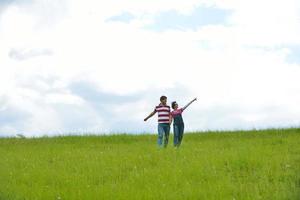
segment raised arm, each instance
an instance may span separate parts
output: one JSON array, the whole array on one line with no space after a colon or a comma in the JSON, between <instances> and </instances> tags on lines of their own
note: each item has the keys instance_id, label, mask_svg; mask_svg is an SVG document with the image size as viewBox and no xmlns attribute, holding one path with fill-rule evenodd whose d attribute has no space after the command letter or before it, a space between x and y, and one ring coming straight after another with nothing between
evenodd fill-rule
<instances>
[{"instance_id":1,"label":"raised arm","mask_svg":"<svg viewBox=\"0 0 300 200\"><path fill-rule=\"evenodd\" d=\"M196 98L193 99L193 100L189 102L186 106L183 107L183 111L184 110L191 104L198 99Z\"/></svg>"},{"instance_id":2,"label":"raised arm","mask_svg":"<svg viewBox=\"0 0 300 200\"><path fill-rule=\"evenodd\" d=\"M144 120L145 121L146 121L154 115L156 115L154 114L158 111L155 110L149 114Z\"/></svg>"}]
</instances>

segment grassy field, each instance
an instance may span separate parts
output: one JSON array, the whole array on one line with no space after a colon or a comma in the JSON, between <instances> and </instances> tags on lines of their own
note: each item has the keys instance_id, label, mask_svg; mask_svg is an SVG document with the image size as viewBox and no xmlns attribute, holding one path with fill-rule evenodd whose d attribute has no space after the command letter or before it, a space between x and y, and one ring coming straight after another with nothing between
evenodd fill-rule
<instances>
[{"instance_id":1,"label":"grassy field","mask_svg":"<svg viewBox=\"0 0 300 200\"><path fill-rule=\"evenodd\" d=\"M246 199L250 200L259 199L271 200L282 199L300 199L300 129L279 130L223 132L191 133L185 134L182 146L178 149L174 148L171 142L166 149L159 149L156 145L156 135L126 135L104 136L69 136L49 138L33 138L29 139L5 138L0 139L0 200L45 200L49 199L53 200L68 199L72 200L115 199L174 199L235 200Z\"/></svg>"}]
</instances>

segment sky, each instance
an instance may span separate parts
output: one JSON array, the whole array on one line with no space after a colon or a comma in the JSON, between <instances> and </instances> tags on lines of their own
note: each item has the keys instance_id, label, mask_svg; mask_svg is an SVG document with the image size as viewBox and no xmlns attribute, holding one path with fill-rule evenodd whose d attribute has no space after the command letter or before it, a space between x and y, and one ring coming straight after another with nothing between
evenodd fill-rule
<instances>
[{"instance_id":1,"label":"sky","mask_svg":"<svg viewBox=\"0 0 300 200\"><path fill-rule=\"evenodd\" d=\"M19 133L28 136L38 136L64 134L155 133L157 128L157 115L146 122L142 121L159 103L160 95L167 95L169 104L176 99L180 108L194 98L199 98L183 114L186 131L229 130L291 127L300 126L300 3L296 0L239 0L147 0L112 0L108 1L96 0L0 0L0 136L14 136Z\"/></svg>"}]
</instances>

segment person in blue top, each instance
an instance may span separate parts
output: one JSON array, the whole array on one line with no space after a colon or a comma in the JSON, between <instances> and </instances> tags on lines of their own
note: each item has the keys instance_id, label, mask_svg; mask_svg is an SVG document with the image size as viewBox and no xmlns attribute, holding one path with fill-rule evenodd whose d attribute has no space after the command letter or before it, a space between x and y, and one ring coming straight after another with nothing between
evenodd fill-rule
<instances>
[{"instance_id":1,"label":"person in blue top","mask_svg":"<svg viewBox=\"0 0 300 200\"><path fill-rule=\"evenodd\" d=\"M173 110L171 113L171 121L170 119L171 123L173 119L174 122L173 123L174 141L174 145L175 147L179 147L182 141L184 130L184 122L182 116L182 112L191 104L198 99L196 98L194 98L194 99L187 104L187 105L182 108L179 109L178 106L177 102L175 101L172 102L171 106Z\"/></svg>"}]
</instances>

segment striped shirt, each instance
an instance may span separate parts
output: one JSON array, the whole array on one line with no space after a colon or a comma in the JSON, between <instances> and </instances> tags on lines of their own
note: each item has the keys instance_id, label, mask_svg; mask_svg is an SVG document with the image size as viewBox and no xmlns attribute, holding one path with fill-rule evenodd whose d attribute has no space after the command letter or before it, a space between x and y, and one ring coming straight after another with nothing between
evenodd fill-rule
<instances>
[{"instance_id":1,"label":"striped shirt","mask_svg":"<svg viewBox=\"0 0 300 200\"><path fill-rule=\"evenodd\" d=\"M159 104L161 105L156 106L155 109L155 110L158 114L158 123L169 123L170 117L170 106Z\"/></svg>"}]
</instances>

